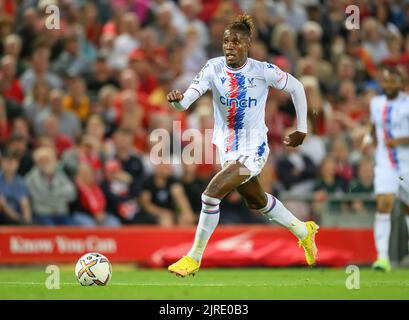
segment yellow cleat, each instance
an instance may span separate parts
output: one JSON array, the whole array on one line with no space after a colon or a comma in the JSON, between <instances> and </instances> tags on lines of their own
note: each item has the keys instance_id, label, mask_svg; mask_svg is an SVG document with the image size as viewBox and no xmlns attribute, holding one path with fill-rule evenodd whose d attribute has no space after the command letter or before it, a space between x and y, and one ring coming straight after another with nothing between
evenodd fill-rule
<instances>
[{"instance_id":1,"label":"yellow cleat","mask_svg":"<svg viewBox=\"0 0 409 320\"><path fill-rule=\"evenodd\" d=\"M168 271L177 275L178 276L184 277L188 275L192 275L194 276L197 271L198 271L200 267L200 263L188 256L183 256L183 257L173 264L168 267Z\"/></svg>"},{"instance_id":2,"label":"yellow cleat","mask_svg":"<svg viewBox=\"0 0 409 320\"><path fill-rule=\"evenodd\" d=\"M315 265L316 260L318 252L317 245L316 247L315 240L315 235L317 234L319 227L316 223L312 221L307 221L306 224L307 229L308 233L304 240L299 240L299 243L298 241L299 246L304 248L306 261L309 266L311 266Z\"/></svg>"}]
</instances>

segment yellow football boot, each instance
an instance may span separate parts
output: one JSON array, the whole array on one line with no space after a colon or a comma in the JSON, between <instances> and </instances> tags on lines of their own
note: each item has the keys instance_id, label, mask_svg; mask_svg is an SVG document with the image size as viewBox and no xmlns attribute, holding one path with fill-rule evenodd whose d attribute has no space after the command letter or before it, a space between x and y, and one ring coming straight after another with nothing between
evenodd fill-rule
<instances>
[{"instance_id":1,"label":"yellow football boot","mask_svg":"<svg viewBox=\"0 0 409 320\"><path fill-rule=\"evenodd\" d=\"M173 264L168 267L168 271L177 275L178 276L184 277L188 275L192 275L194 276L197 271L198 271L200 267L200 263L188 256L183 256L183 257Z\"/></svg>"},{"instance_id":2,"label":"yellow football boot","mask_svg":"<svg viewBox=\"0 0 409 320\"><path fill-rule=\"evenodd\" d=\"M317 234L319 227L315 222L311 221L307 221L306 224L307 229L308 233L304 240L299 240L299 243L298 241L299 246L304 248L306 261L309 266L311 266L315 265L316 259L318 252L317 245L316 247L315 240L315 235Z\"/></svg>"}]
</instances>

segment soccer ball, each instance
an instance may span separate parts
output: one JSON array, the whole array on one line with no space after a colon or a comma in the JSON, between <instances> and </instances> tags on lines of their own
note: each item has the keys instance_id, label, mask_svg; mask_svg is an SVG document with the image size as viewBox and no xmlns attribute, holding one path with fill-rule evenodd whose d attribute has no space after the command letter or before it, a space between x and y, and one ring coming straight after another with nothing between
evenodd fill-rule
<instances>
[{"instance_id":1,"label":"soccer ball","mask_svg":"<svg viewBox=\"0 0 409 320\"><path fill-rule=\"evenodd\" d=\"M104 255L97 253L87 253L80 258L77 263L75 267L75 274L77 279L81 285L86 286L90 286L95 284L99 286L105 286L109 281L112 275L112 269L111 265L109 261Z\"/></svg>"}]
</instances>

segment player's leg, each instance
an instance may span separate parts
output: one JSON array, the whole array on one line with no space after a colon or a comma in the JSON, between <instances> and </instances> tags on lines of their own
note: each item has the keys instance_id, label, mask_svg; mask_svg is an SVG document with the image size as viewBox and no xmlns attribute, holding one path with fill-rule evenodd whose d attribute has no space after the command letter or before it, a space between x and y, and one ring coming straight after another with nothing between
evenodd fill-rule
<instances>
[{"instance_id":1,"label":"player's leg","mask_svg":"<svg viewBox=\"0 0 409 320\"><path fill-rule=\"evenodd\" d=\"M377 211L375 215L374 228L374 232L375 242L377 253L377 259L373 265L374 269L385 271L390 271L389 252L389 244L391 229L391 213L393 209L393 205L395 200L395 194L390 193L388 194L378 194L376 197L376 203Z\"/></svg>"},{"instance_id":2,"label":"player's leg","mask_svg":"<svg viewBox=\"0 0 409 320\"><path fill-rule=\"evenodd\" d=\"M239 162L235 161L231 161L226 163L222 170L215 175L208 185L202 195L202 207L193 245L185 257L170 266L168 270L178 275L183 276L193 274L199 269L202 257L208 241L218 224L220 215L219 210L219 204L224 197L238 186L249 178L250 172L246 167Z\"/></svg>"},{"instance_id":3,"label":"player's leg","mask_svg":"<svg viewBox=\"0 0 409 320\"><path fill-rule=\"evenodd\" d=\"M304 239L307 234L307 230L305 223L296 218L280 201L269 193L265 193L260 184L258 176L252 178L247 182L237 187L237 191L242 195L248 208L256 210L265 215L272 221L288 229L299 239Z\"/></svg>"},{"instance_id":4,"label":"player's leg","mask_svg":"<svg viewBox=\"0 0 409 320\"><path fill-rule=\"evenodd\" d=\"M399 176L400 186L399 197L402 202L402 205L405 216L405 219L408 231L409 231L409 173L404 173Z\"/></svg>"},{"instance_id":5,"label":"player's leg","mask_svg":"<svg viewBox=\"0 0 409 320\"><path fill-rule=\"evenodd\" d=\"M270 194L264 192L257 175L245 183L237 187L237 190L243 197L247 206L251 209L257 210L268 217L269 219L291 231L299 240L305 251L308 265L314 265L317 253L315 242L315 235L319 227L313 222L302 222L296 217L276 198Z\"/></svg>"},{"instance_id":6,"label":"player's leg","mask_svg":"<svg viewBox=\"0 0 409 320\"><path fill-rule=\"evenodd\" d=\"M374 221L374 237L377 254L377 259L373 265L373 268L379 270L386 271L390 270L389 251L389 247L391 228L391 214L396 195L399 190L399 179L396 170L387 164L376 165L374 170L375 176L374 183L376 198L376 206L377 210Z\"/></svg>"}]
</instances>

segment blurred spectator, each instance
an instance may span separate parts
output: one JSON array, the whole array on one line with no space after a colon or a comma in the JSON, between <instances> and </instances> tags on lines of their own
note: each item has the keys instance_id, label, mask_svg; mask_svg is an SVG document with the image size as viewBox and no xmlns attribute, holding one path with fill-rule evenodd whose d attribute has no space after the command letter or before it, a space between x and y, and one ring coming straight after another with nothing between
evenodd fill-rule
<instances>
[{"instance_id":1,"label":"blurred spectator","mask_svg":"<svg viewBox=\"0 0 409 320\"><path fill-rule=\"evenodd\" d=\"M187 197L184 191L183 184L172 176L172 168L170 164L162 163L155 166L154 174L147 178L143 186L143 190L141 194L141 205L146 212L154 217L159 225L165 227L171 227L177 224L187 226L192 225L196 219L193 213Z\"/></svg>"},{"instance_id":2,"label":"blurred spectator","mask_svg":"<svg viewBox=\"0 0 409 320\"><path fill-rule=\"evenodd\" d=\"M297 48L296 39L296 34L291 26L285 23L280 23L275 26L273 33L271 37L271 42L270 44L273 49L274 53L285 56L290 62L290 65L293 66L296 64L296 61L299 56L299 52ZM289 70L289 72L293 72L293 70Z\"/></svg>"},{"instance_id":3,"label":"blurred spectator","mask_svg":"<svg viewBox=\"0 0 409 320\"><path fill-rule=\"evenodd\" d=\"M278 158L276 167L278 176L285 189L289 191L306 191L311 190L315 174L316 169L313 162L308 156L304 154L297 148L286 147L282 156ZM287 134L291 131L292 133L292 129L286 129Z\"/></svg>"},{"instance_id":4,"label":"blurred spectator","mask_svg":"<svg viewBox=\"0 0 409 320\"><path fill-rule=\"evenodd\" d=\"M134 152L134 148L132 147L133 141L133 136L132 132L128 129L124 128L119 128L114 134L113 138L114 146L114 151L111 156L119 161L123 169L129 174L130 174L133 180L132 184L132 188L139 191L142 186L144 174L144 169L143 164L140 157Z\"/></svg>"},{"instance_id":5,"label":"blurred spectator","mask_svg":"<svg viewBox=\"0 0 409 320\"><path fill-rule=\"evenodd\" d=\"M158 41L166 47L170 47L171 44L177 40L180 36L179 32L174 23L172 19L173 13L172 9L172 5L168 2L162 2L157 8L155 12L155 20L154 27L158 35Z\"/></svg>"},{"instance_id":6,"label":"blurred spectator","mask_svg":"<svg viewBox=\"0 0 409 320\"><path fill-rule=\"evenodd\" d=\"M119 87L119 84L117 80L113 75L113 73L108 64L108 54L103 51L100 51L95 62L94 63L92 72L89 76L87 82L87 87L88 91L91 96L96 97L99 91L105 86L110 85L115 87Z\"/></svg>"},{"instance_id":7,"label":"blurred spectator","mask_svg":"<svg viewBox=\"0 0 409 320\"><path fill-rule=\"evenodd\" d=\"M333 144L330 153L333 158L335 162L336 169L336 175L346 186L353 178L353 170L352 166L349 162L349 148L347 142L342 138L338 138L333 141Z\"/></svg>"},{"instance_id":8,"label":"blurred spectator","mask_svg":"<svg viewBox=\"0 0 409 320\"><path fill-rule=\"evenodd\" d=\"M363 22L362 29L363 27L363 46L367 51L371 57L375 64L379 64L383 59L388 58L389 52L386 40L385 30L383 30L378 20L372 17L367 17Z\"/></svg>"},{"instance_id":9,"label":"blurred spectator","mask_svg":"<svg viewBox=\"0 0 409 320\"><path fill-rule=\"evenodd\" d=\"M74 145L74 141L60 131L60 127L58 118L52 114L44 119L43 124L43 135L51 139L57 154L58 158L60 158L64 152Z\"/></svg>"},{"instance_id":10,"label":"blurred spectator","mask_svg":"<svg viewBox=\"0 0 409 320\"><path fill-rule=\"evenodd\" d=\"M205 47L209 43L209 39L208 30L204 22L197 17L202 8L201 1L197 0L180 0L180 8L182 12L185 19L175 20L176 21L182 21L181 23L192 28L196 31L198 38L198 42L201 47ZM184 32L187 32L186 27L185 28L182 26Z\"/></svg>"},{"instance_id":11,"label":"blurred spectator","mask_svg":"<svg viewBox=\"0 0 409 320\"><path fill-rule=\"evenodd\" d=\"M316 180L314 184L313 207L314 212L318 214L322 212L323 206L328 199L329 196L336 197L342 197L342 193L346 191L347 187L346 183L337 177L336 172L336 163L335 159L331 157L326 157L322 162L319 171L319 176ZM342 210L344 213L346 209L346 205L338 200L330 199L330 202L326 204L331 213L332 212L338 213Z\"/></svg>"},{"instance_id":12,"label":"blurred spectator","mask_svg":"<svg viewBox=\"0 0 409 320\"><path fill-rule=\"evenodd\" d=\"M65 151L62 157L61 162L62 165L67 174L74 180L78 174L78 170L81 165L87 165L92 171L93 179L100 182L102 179L102 164L100 152L99 141L94 137L88 134L82 136L80 145L72 148Z\"/></svg>"},{"instance_id":13,"label":"blurred spectator","mask_svg":"<svg viewBox=\"0 0 409 320\"><path fill-rule=\"evenodd\" d=\"M140 190L136 189L131 175L122 169L121 163L117 160L111 159L106 162L104 167L105 177L101 185L103 191L107 201L107 211L112 213L121 219L122 223L128 224L133 223L154 224L155 222L149 215L145 215L140 209L137 199L140 193Z\"/></svg>"},{"instance_id":14,"label":"blurred spectator","mask_svg":"<svg viewBox=\"0 0 409 320\"><path fill-rule=\"evenodd\" d=\"M118 36L114 40L114 46L113 51L115 58L114 67L119 70L124 68L127 64L128 60L128 56L133 49L139 47L140 43L138 38L140 30L140 22L138 18L135 14L129 12L124 14L121 18L121 25Z\"/></svg>"},{"instance_id":15,"label":"blurred spectator","mask_svg":"<svg viewBox=\"0 0 409 320\"><path fill-rule=\"evenodd\" d=\"M36 82L36 81L40 80L45 82L49 87L54 88L61 88L62 84L61 79L49 70L49 66L50 52L49 48L40 45L35 48L31 56L30 67L22 74L20 78L20 82L22 86L25 93L30 93Z\"/></svg>"},{"instance_id":16,"label":"blurred spectator","mask_svg":"<svg viewBox=\"0 0 409 320\"><path fill-rule=\"evenodd\" d=\"M62 171L58 169L58 162L54 150L49 148L44 147L35 150L34 155L35 167L26 175L26 183L29 190L30 196L32 202L34 217L34 222L41 225L51 226L60 225L69 225L73 224L69 209L69 204L76 199L76 190L74 185Z\"/></svg>"},{"instance_id":17,"label":"blurred spectator","mask_svg":"<svg viewBox=\"0 0 409 320\"><path fill-rule=\"evenodd\" d=\"M304 24L307 20L307 16L305 8L301 5L295 0L285 0L276 4L276 15L283 18L285 22L292 26L296 30L294 31L299 31Z\"/></svg>"},{"instance_id":18,"label":"blurred spectator","mask_svg":"<svg viewBox=\"0 0 409 320\"><path fill-rule=\"evenodd\" d=\"M74 113L81 122L84 122L88 116L90 112L90 100L86 92L86 88L84 80L80 77L76 76L70 78L68 84L69 82L68 89L68 94L64 98L63 103L65 108L70 111Z\"/></svg>"},{"instance_id":19,"label":"blurred spectator","mask_svg":"<svg viewBox=\"0 0 409 320\"><path fill-rule=\"evenodd\" d=\"M350 182L349 189L349 193L356 194L357 198L362 197L370 198L374 192L373 178L374 180L373 164L372 160L367 158L362 160L359 164L358 169L357 179ZM376 207L376 204L374 200L367 200L369 199L361 200L357 199L352 201L351 206L354 213L361 214L367 214L375 211Z\"/></svg>"},{"instance_id":20,"label":"blurred spectator","mask_svg":"<svg viewBox=\"0 0 409 320\"><path fill-rule=\"evenodd\" d=\"M80 53L80 49L78 36L74 34L67 34L63 40L63 50L60 54L55 62L53 63L52 68L53 72L54 72L62 78L64 78L68 76L72 77L79 76L86 76L89 71L89 67L88 63L84 57Z\"/></svg>"},{"instance_id":21,"label":"blurred spectator","mask_svg":"<svg viewBox=\"0 0 409 320\"><path fill-rule=\"evenodd\" d=\"M8 118L6 103L6 102L0 95L0 143L3 144L6 142L10 135L11 131L11 124Z\"/></svg>"},{"instance_id":22,"label":"blurred spectator","mask_svg":"<svg viewBox=\"0 0 409 320\"><path fill-rule=\"evenodd\" d=\"M225 201L221 202L220 209L223 213L220 217L219 223L224 225L235 224L267 224L270 222L265 217L258 212L249 210L246 205L243 199L237 191L234 191L226 196Z\"/></svg>"},{"instance_id":23,"label":"blurred spectator","mask_svg":"<svg viewBox=\"0 0 409 320\"><path fill-rule=\"evenodd\" d=\"M222 39L224 30L226 25L224 20L223 19L214 17L210 22L209 26L210 40L209 44L206 47L207 57L212 58L223 55L222 46Z\"/></svg>"},{"instance_id":24,"label":"blurred spectator","mask_svg":"<svg viewBox=\"0 0 409 320\"><path fill-rule=\"evenodd\" d=\"M118 115L117 116L117 111L114 104L116 96L118 92L114 86L109 85L102 87L98 93L98 110L93 111L101 117L102 124L107 127L106 132L104 128L104 134L112 134L116 126L117 119Z\"/></svg>"},{"instance_id":25,"label":"blurred spectator","mask_svg":"<svg viewBox=\"0 0 409 320\"><path fill-rule=\"evenodd\" d=\"M16 27L18 35L21 37L22 43L22 56L26 58L28 57L32 49L33 43L33 39L35 39L38 34L38 25L39 17L35 7L31 6L25 6L27 7L22 6L22 10L24 8L21 21L20 20Z\"/></svg>"},{"instance_id":26,"label":"blurred spectator","mask_svg":"<svg viewBox=\"0 0 409 320\"><path fill-rule=\"evenodd\" d=\"M66 110L64 106L63 93L60 89L53 89L50 94L49 103L49 107L41 111L35 116L34 120L34 124L37 134L41 134L45 132L45 127L44 123L50 116L54 117L58 122L58 127L60 133L66 136L74 142L81 132L81 125L77 117L72 111Z\"/></svg>"},{"instance_id":27,"label":"blurred spectator","mask_svg":"<svg viewBox=\"0 0 409 320\"><path fill-rule=\"evenodd\" d=\"M23 107L28 120L32 124L34 124L34 120L37 114L39 114L43 111L48 108L49 104L50 96L50 89L46 83L41 81L37 81L34 85L30 93L27 93L23 102Z\"/></svg>"},{"instance_id":28,"label":"blurred spectator","mask_svg":"<svg viewBox=\"0 0 409 320\"><path fill-rule=\"evenodd\" d=\"M106 128L106 124L104 122L102 117L98 114L92 114L88 119L85 125L84 134L82 135L89 135L93 137L96 141L96 146L98 146L98 148L99 152L104 154L105 157L105 151L106 153L105 146L105 137L107 132Z\"/></svg>"},{"instance_id":29,"label":"blurred spectator","mask_svg":"<svg viewBox=\"0 0 409 320\"><path fill-rule=\"evenodd\" d=\"M120 219L106 211L106 199L104 194L97 182L96 177L96 173L93 167L85 163L81 163L77 171L75 181L78 191L78 206L73 215L73 219L75 224L86 227L103 226L117 227L120 226Z\"/></svg>"},{"instance_id":30,"label":"blurred spectator","mask_svg":"<svg viewBox=\"0 0 409 320\"><path fill-rule=\"evenodd\" d=\"M197 176L197 171L198 167L196 163L189 164L183 163L183 175L181 179L181 182L184 188L184 191L192 209L193 213L198 217L200 213L201 209L201 196L205 189L207 185L208 181L205 180Z\"/></svg>"},{"instance_id":31,"label":"blurred spectator","mask_svg":"<svg viewBox=\"0 0 409 320\"><path fill-rule=\"evenodd\" d=\"M32 215L29 197L28 190L23 178L16 173L19 165L19 156L11 151L7 149L1 156L0 187L0 225L5 224L30 224L32 221Z\"/></svg>"},{"instance_id":32,"label":"blurred spectator","mask_svg":"<svg viewBox=\"0 0 409 320\"><path fill-rule=\"evenodd\" d=\"M30 151L30 147L28 138L18 133L13 133L7 142L7 150L15 155L18 159L18 164L19 164L17 172L19 175L24 176L31 170L34 164L32 157L32 152Z\"/></svg>"},{"instance_id":33,"label":"blurred spectator","mask_svg":"<svg viewBox=\"0 0 409 320\"><path fill-rule=\"evenodd\" d=\"M16 76L19 77L22 73L24 70L26 66L24 61L20 59L20 57L22 46L22 41L20 37L16 34L10 34L5 37L3 50L4 56L13 56L16 62Z\"/></svg>"},{"instance_id":34,"label":"blurred spectator","mask_svg":"<svg viewBox=\"0 0 409 320\"><path fill-rule=\"evenodd\" d=\"M16 65L16 58L10 55L6 55L1 58L0 65L0 72L2 76L1 79L2 83L3 95L7 98L16 102L20 104L23 102L24 96L23 90L19 81L16 77L17 66Z\"/></svg>"}]
</instances>

